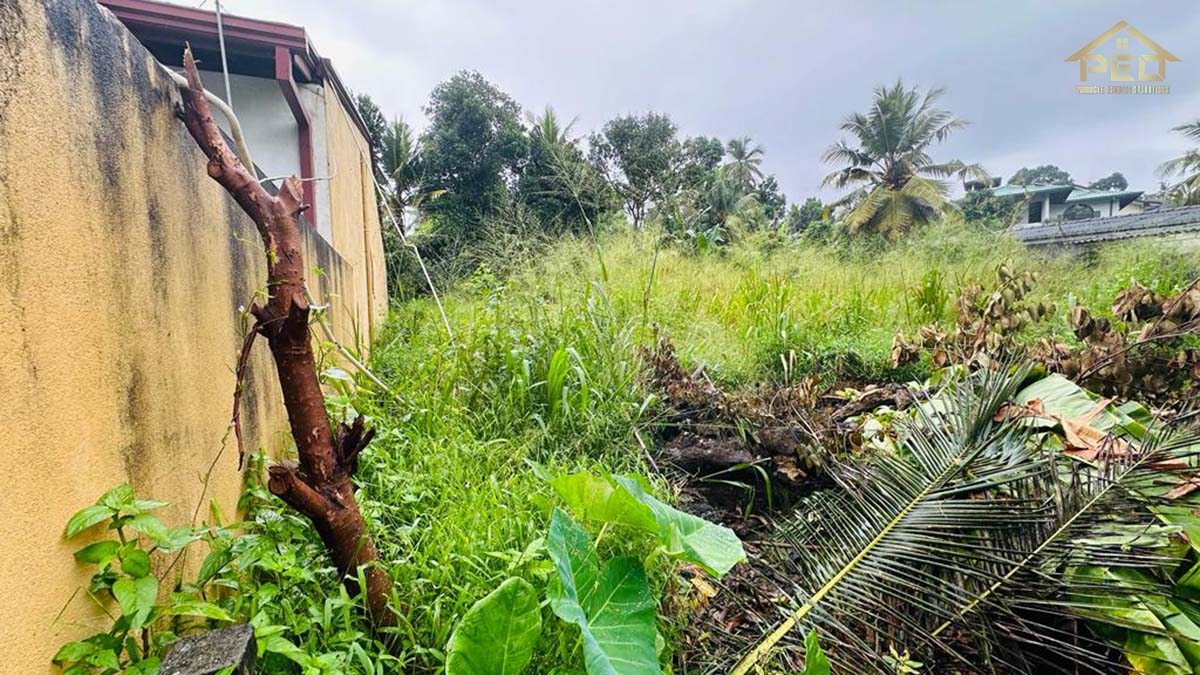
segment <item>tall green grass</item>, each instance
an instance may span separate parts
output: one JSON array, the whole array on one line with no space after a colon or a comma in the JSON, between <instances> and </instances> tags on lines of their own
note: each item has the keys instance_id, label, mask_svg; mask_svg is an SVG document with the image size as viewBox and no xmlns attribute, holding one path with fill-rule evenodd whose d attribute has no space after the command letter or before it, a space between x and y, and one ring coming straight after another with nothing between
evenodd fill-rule
<instances>
[{"instance_id":1,"label":"tall green grass","mask_svg":"<svg viewBox=\"0 0 1200 675\"><path fill-rule=\"evenodd\" d=\"M394 307L383 337L373 347L371 365L396 394L363 388L338 403L369 415L379 434L363 455L358 476L360 501L384 561L395 580L402 617L397 648L405 673L435 670L457 618L509 574L543 578L552 572L539 544L553 499L543 477L583 469L645 471L641 438L651 442L655 402L640 380L639 348L652 343L656 329L671 337L685 363L733 386L817 372L827 380L902 380L922 375L921 364L894 371L888 363L892 335L931 320L952 320L952 298L963 283L990 284L1001 261L1039 272L1041 281L1033 296L1057 304L1057 318L1039 330L1068 337L1065 307L1076 300L1103 313L1114 292L1134 280L1165 291L1197 273L1194 262L1154 244L1124 244L1085 255L1036 256L1007 237L948 222L888 248L796 244L768 235L749 236L715 253L700 255L649 231L614 233L599 242L605 275L593 240L565 240L531 259L503 261L510 273L500 278L483 270L442 293L454 337L447 336L432 301L417 298ZM353 613L343 613L344 622L300 621L289 636L311 653L327 654L333 672L371 672L361 654L383 645L362 639L363 628ZM533 672L579 667L578 631L549 619ZM338 594L336 581L326 578L330 597L314 597L313 583L261 610L283 617L320 616ZM279 551L297 565L314 552L312 534L303 526L276 535ZM658 568L653 583L666 594L673 584L668 569ZM609 538L606 545L634 551L650 542ZM664 612L661 623L668 636L677 617Z\"/></svg>"}]
</instances>

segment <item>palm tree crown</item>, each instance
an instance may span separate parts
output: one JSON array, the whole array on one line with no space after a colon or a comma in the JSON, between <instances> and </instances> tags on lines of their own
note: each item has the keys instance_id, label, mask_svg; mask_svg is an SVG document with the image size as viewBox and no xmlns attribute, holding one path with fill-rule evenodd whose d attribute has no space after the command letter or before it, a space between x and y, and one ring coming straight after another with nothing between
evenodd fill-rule
<instances>
[{"instance_id":1,"label":"palm tree crown","mask_svg":"<svg viewBox=\"0 0 1200 675\"><path fill-rule=\"evenodd\" d=\"M420 156L419 147L410 126L400 117L393 121L386 130L383 137L383 153L382 160L383 170L391 187L393 206L403 209L408 203L419 182L420 174L419 168Z\"/></svg>"},{"instance_id":2,"label":"palm tree crown","mask_svg":"<svg viewBox=\"0 0 1200 675\"><path fill-rule=\"evenodd\" d=\"M563 126L552 107L547 105L543 112L540 116L529 115L528 119L531 124L530 134L534 139L544 141L553 148L567 145L574 145L575 141L568 136L575 123L575 119Z\"/></svg>"},{"instance_id":3,"label":"palm tree crown","mask_svg":"<svg viewBox=\"0 0 1200 675\"><path fill-rule=\"evenodd\" d=\"M1181 156L1163 163L1159 168L1160 175L1167 177L1178 177L1182 180L1166 189L1169 194L1178 198L1182 205L1189 205L1200 204L1200 149L1194 148L1187 151ZM1191 140L1200 142L1200 119L1172 128L1181 133Z\"/></svg>"},{"instance_id":4,"label":"palm tree crown","mask_svg":"<svg viewBox=\"0 0 1200 675\"><path fill-rule=\"evenodd\" d=\"M753 143L749 137L731 139L726 146L730 159L724 166L726 177L745 192L751 191L763 176L761 167L764 151L761 146Z\"/></svg>"},{"instance_id":5,"label":"palm tree crown","mask_svg":"<svg viewBox=\"0 0 1200 675\"><path fill-rule=\"evenodd\" d=\"M964 128L967 122L934 105L945 91L936 87L922 95L917 88L907 88L899 81L891 87L877 87L871 110L865 114L853 113L846 117L840 128L857 139L857 147L842 139L824 153L824 162L845 165L825 177L821 185L838 187L861 186L831 206L849 206L846 223L852 232L862 229L874 230L893 238L952 209L945 180L956 173L961 177L987 175L978 165L969 165L957 160L935 163L928 154L931 146L944 140L954 131Z\"/></svg>"}]
</instances>

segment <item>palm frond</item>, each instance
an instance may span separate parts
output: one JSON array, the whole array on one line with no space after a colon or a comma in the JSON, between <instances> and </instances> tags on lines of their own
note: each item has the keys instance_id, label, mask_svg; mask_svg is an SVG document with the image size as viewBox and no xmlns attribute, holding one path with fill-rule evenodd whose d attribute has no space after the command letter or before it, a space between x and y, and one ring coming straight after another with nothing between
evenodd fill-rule
<instances>
[{"instance_id":1,"label":"palm frond","mask_svg":"<svg viewBox=\"0 0 1200 675\"><path fill-rule=\"evenodd\" d=\"M847 228L852 232L857 232L875 219L880 210L892 201L894 191L886 185L880 185L863 191L861 199L853 207L846 217Z\"/></svg>"},{"instance_id":2,"label":"palm frond","mask_svg":"<svg viewBox=\"0 0 1200 675\"><path fill-rule=\"evenodd\" d=\"M1187 137L1196 141L1200 141L1200 119L1198 119L1172 128L1172 131L1183 133Z\"/></svg>"},{"instance_id":3,"label":"palm frond","mask_svg":"<svg viewBox=\"0 0 1200 675\"><path fill-rule=\"evenodd\" d=\"M781 533L795 554L782 562L796 575L795 610L733 669L733 675L747 674L801 623L822 626L822 638L839 647L842 668L850 672L877 672L888 649L877 642L890 634L900 644L932 632L931 617L952 618L952 609L970 600L961 589L937 582L937 573L952 570L972 575L971 556L989 532L1012 526L1007 518L1015 506L1002 499L958 499L963 492L1001 486L1022 473L1027 430L1017 425L992 422L996 410L1012 396L1028 370L1018 369L1005 372L980 371L976 382L958 382L944 393L955 401L946 407L927 400L920 408L922 421L906 430L905 456L882 455L868 466L844 466L831 473L842 489L831 496L821 495L804 509L805 515L783 526ZM924 608L923 612L905 611L914 605Z\"/></svg>"},{"instance_id":4,"label":"palm frond","mask_svg":"<svg viewBox=\"0 0 1200 675\"><path fill-rule=\"evenodd\" d=\"M879 225L889 237L910 230L912 226L934 217L943 209L933 202L913 197L916 192L925 191L927 185L919 184L906 194L904 188L914 177L946 178L953 174L984 176L982 168L956 161L938 164L931 160L928 151L933 144L942 142L953 132L964 127L967 123L935 105L943 93L942 89L934 88L923 93L898 81L893 85L876 88L871 108L865 113L851 113L842 121L841 129L855 137L856 146L842 139L824 151L823 162L841 166L824 178L822 186L845 187L859 183L869 183L869 198L858 202L858 207L851 213L853 221L848 224L852 231ZM875 191L886 187L886 192Z\"/></svg>"},{"instance_id":5,"label":"palm frond","mask_svg":"<svg viewBox=\"0 0 1200 675\"><path fill-rule=\"evenodd\" d=\"M813 496L779 532L789 554L771 562L791 579L793 609L775 630L750 649L732 672L741 675L772 657L791 661L802 648L798 637L815 626L838 672L890 672L885 657L891 649L912 650L933 666L963 673L1118 672L1123 657L1086 625L1119 623L1124 615L1111 609L1172 593L1153 573L1179 558L1129 543L1161 524L1156 507L1168 502L1162 482L1167 467L1185 480L1195 479L1199 444L1190 438L1148 433L1140 443L1114 442L1094 463L1072 460L1030 421L997 414L1029 371L1003 367L997 371L979 370L920 403L915 421L903 430L899 454L883 454L867 465L842 466L831 472L840 489ZM1164 617L1161 632L1170 636L1173 625Z\"/></svg>"}]
</instances>

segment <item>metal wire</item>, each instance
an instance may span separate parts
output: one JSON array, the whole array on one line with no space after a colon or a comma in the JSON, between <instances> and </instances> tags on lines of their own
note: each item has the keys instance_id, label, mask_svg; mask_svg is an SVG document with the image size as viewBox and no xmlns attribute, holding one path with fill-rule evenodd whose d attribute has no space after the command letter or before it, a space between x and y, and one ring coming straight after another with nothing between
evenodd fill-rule
<instances>
[{"instance_id":1,"label":"metal wire","mask_svg":"<svg viewBox=\"0 0 1200 675\"><path fill-rule=\"evenodd\" d=\"M215 9L219 43L226 96L226 101L232 111L233 103L231 93L230 77L227 62L225 43L223 29L223 17L222 13L221 0L215 0Z\"/></svg>"}]
</instances>

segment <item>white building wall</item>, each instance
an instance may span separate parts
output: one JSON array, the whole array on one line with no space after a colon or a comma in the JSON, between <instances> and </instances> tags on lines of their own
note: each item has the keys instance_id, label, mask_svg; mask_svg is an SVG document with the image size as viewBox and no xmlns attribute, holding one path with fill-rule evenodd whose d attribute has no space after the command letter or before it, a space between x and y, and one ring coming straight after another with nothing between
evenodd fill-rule
<instances>
[{"instance_id":1,"label":"white building wall","mask_svg":"<svg viewBox=\"0 0 1200 675\"><path fill-rule=\"evenodd\" d=\"M336 174L338 168L331 163L326 141L327 121L323 87L315 84L299 84L300 101L309 115L314 174L317 179L314 183L314 208L317 230L327 241L332 242L332 214L329 187L329 178Z\"/></svg>"},{"instance_id":2,"label":"white building wall","mask_svg":"<svg viewBox=\"0 0 1200 675\"><path fill-rule=\"evenodd\" d=\"M276 80L236 74L230 74L230 85L233 111L237 116L255 164L270 177L300 175L299 129L294 116ZM314 171L317 178L331 174L325 140L325 109L320 85L298 85L301 101L309 115ZM332 242L331 214L327 181L317 180L314 187L316 229L326 241ZM220 72L200 71L202 82L207 90L225 99L224 75ZM222 115L215 115L221 127L228 133L228 125Z\"/></svg>"},{"instance_id":3,"label":"white building wall","mask_svg":"<svg viewBox=\"0 0 1200 675\"><path fill-rule=\"evenodd\" d=\"M1095 210L1099 217L1108 217L1118 215L1119 211L1119 202L1115 199L1097 199L1081 202L1077 202L1053 204L1050 205L1050 219L1061 219L1067 208L1076 204L1083 203Z\"/></svg>"}]
</instances>

